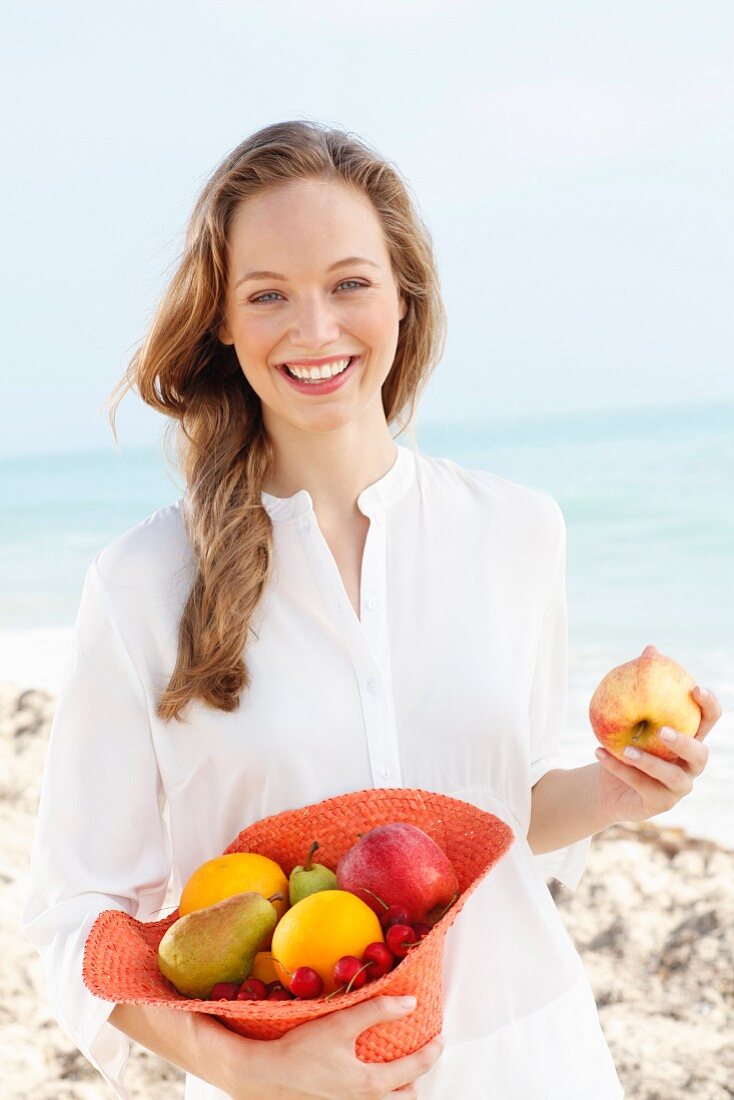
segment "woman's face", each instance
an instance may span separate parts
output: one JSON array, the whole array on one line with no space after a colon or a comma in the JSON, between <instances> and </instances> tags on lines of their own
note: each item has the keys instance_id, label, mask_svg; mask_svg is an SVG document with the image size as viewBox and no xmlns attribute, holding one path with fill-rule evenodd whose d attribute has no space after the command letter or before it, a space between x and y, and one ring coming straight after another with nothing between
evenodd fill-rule
<instances>
[{"instance_id":1,"label":"woman's face","mask_svg":"<svg viewBox=\"0 0 734 1100\"><path fill-rule=\"evenodd\" d=\"M228 291L220 340L233 345L245 377L261 400L265 427L272 434L284 422L302 431L331 432L367 412L369 422L378 415L385 424L380 391L394 361L400 324L408 305L398 290L379 219L367 196L340 182L307 179L286 184L242 202L234 215L229 236ZM326 384L291 381L283 364L310 360L299 369L310 373L315 360L344 360L357 357L344 375ZM249 278L249 272L270 273Z\"/></svg>"}]
</instances>

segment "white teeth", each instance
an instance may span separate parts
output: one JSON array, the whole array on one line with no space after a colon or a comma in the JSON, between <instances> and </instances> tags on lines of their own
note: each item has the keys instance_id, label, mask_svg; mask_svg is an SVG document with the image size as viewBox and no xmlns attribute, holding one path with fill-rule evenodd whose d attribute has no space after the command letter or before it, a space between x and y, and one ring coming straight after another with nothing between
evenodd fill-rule
<instances>
[{"instance_id":1,"label":"white teeth","mask_svg":"<svg viewBox=\"0 0 734 1100\"><path fill-rule=\"evenodd\" d=\"M311 381L316 381L333 377L343 372L348 367L352 357L348 358L318 367L309 368L292 366L288 364L284 364L290 373L302 380Z\"/></svg>"}]
</instances>

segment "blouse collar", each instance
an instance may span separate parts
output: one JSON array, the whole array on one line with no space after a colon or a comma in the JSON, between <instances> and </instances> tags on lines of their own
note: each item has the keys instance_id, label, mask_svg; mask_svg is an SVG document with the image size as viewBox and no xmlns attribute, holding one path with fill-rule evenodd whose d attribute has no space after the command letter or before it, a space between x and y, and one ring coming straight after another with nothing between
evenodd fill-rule
<instances>
[{"instance_id":1,"label":"blouse collar","mask_svg":"<svg viewBox=\"0 0 734 1100\"><path fill-rule=\"evenodd\" d=\"M416 457L413 451L407 447L396 443L396 456L392 466L377 480L366 487L357 497L357 505L364 515L369 516L393 504L406 492L414 477ZM262 504L274 522L282 522L296 518L314 510L311 495L306 489L301 489L289 497L278 497L261 490Z\"/></svg>"}]
</instances>

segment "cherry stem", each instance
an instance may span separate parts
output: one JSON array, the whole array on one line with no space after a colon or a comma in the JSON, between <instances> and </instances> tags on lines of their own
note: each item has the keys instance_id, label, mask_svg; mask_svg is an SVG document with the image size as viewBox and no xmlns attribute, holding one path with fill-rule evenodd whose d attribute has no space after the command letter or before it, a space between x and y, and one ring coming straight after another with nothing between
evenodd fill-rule
<instances>
[{"instance_id":1,"label":"cherry stem","mask_svg":"<svg viewBox=\"0 0 734 1100\"><path fill-rule=\"evenodd\" d=\"M352 984L355 980L357 976L365 970L371 965L371 961L369 961L361 967L355 973L347 984L346 988L346 992L351 992Z\"/></svg>"},{"instance_id":2,"label":"cherry stem","mask_svg":"<svg viewBox=\"0 0 734 1100\"><path fill-rule=\"evenodd\" d=\"M264 956L272 961L278 962L281 967L288 975L292 977L292 973L273 955L268 953Z\"/></svg>"},{"instance_id":3,"label":"cherry stem","mask_svg":"<svg viewBox=\"0 0 734 1100\"><path fill-rule=\"evenodd\" d=\"M344 992L352 992L352 985L358 975L363 971L369 968L373 964L371 959L357 970L349 981L349 982L344 985L340 986L325 997L324 999L327 1000L339 993Z\"/></svg>"},{"instance_id":4,"label":"cherry stem","mask_svg":"<svg viewBox=\"0 0 734 1100\"><path fill-rule=\"evenodd\" d=\"M381 898L372 891L367 888L363 887L356 888L369 894L378 900L382 904L385 909L388 909L389 907Z\"/></svg>"},{"instance_id":5,"label":"cherry stem","mask_svg":"<svg viewBox=\"0 0 734 1100\"><path fill-rule=\"evenodd\" d=\"M456 901L459 895L458 890L448 903L434 922L434 924L438 923L449 909Z\"/></svg>"}]
</instances>

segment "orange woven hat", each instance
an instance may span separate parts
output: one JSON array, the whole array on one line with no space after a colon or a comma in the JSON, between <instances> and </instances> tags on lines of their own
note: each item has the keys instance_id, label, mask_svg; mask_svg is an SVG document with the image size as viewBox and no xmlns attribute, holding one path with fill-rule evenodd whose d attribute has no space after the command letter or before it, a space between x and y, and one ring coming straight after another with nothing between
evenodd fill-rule
<instances>
[{"instance_id":1,"label":"orange woven hat","mask_svg":"<svg viewBox=\"0 0 734 1100\"><path fill-rule=\"evenodd\" d=\"M213 1014L229 1028L246 1037L264 1040L276 1039L298 1025L379 995L415 995L417 1008L406 1017L378 1023L358 1035L355 1053L366 1062L387 1062L417 1050L441 1031L443 1016L443 950L446 933L481 880L506 853L516 838L509 826L499 818L465 801L422 789L379 788L353 792L262 819L241 831L224 852L256 852L270 857L282 867L286 875L302 860L305 839L319 838L319 861L334 869L340 856L354 844L357 834L391 822L408 822L422 829L443 849L457 873L460 896L420 943L388 973L358 989L332 997L285 1001L254 1001L190 999L177 992L158 969L157 948L167 929L179 918L178 910L161 921L141 922L116 908L99 913L86 939L82 977L88 989L98 997L116 1002L166 1005L179 1010Z\"/></svg>"}]
</instances>

